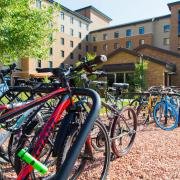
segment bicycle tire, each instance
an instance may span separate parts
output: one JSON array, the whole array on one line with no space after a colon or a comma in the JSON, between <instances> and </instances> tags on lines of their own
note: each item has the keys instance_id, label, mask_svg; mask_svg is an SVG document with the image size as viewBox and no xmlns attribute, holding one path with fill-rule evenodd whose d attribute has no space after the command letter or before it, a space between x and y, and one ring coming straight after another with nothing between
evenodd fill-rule
<instances>
[{"instance_id":1,"label":"bicycle tire","mask_svg":"<svg viewBox=\"0 0 180 180\"><path fill-rule=\"evenodd\" d=\"M161 108L165 107L165 102L160 102L158 103L157 103L154 109L153 116L154 116L154 120L157 126L164 130L170 131L176 128L177 126L178 128L178 121L179 123L178 114L174 107L169 103L168 104L168 111L169 113L175 115L171 118L173 118L172 121L172 126L171 124L168 128L166 122L161 121L161 123L159 118L158 120L158 110L164 110L159 108ZM164 117L167 118L163 120L165 121L169 121L170 123L170 119L168 119L168 117ZM174 120L174 124L173 122Z\"/></svg>"},{"instance_id":2,"label":"bicycle tire","mask_svg":"<svg viewBox=\"0 0 180 180\"><path fill-rule=\"evenodd\" d=\"M104 180L106 177L108 173L110 160L110 144L109 137L107 131L105 127L101 122L97 120L94 124L94 126L99 126L103 132L105 137L105 146L106 152L102 153L105 154L105 161L103 166L103 170L100 176L100 179ZM62 148L58 158L57 161L57 165L59 169L63 163L64 160L65 162L65 157L67 154L68 153L67 150L68 149L67 146L71 147L73 137L71 135ZM80 164L77 169L77 170L74 175L73 175L68 179L73 180L74 180L78 178L83 172L87 164L88 159L84 158L83 158L81 159L80 160ZM89 150L87 146L85 144L84 152L82 153L88 153ZM76 135L75 132L74 135Z\"/></svg>"},{"instance_id":3,"label":"bicycle tire","mask_svg":"<svg viewBox=\"0 0 180 180\"><path fill-rule=\"evenodd\" d=\"M121 111L118 116L117 115L113 121L113 122L111 130L111 142L112 150L118 158L119 157L126 155L129 152L132 147L136 136L137 126L137 119L135 111L130 107L124 107ZM125 141L122 139L125 135L128 134L126 135L131 137L130 138L128 141L127 145L123 148L122 147L122 141ZM118 138L120 142L120 146L118 148L117 142ZM131 125L130 129L127 124L128 122L130 127L130 125ZM126 119L125 120L125 116L124 118L125 114L126 115ZM124 126L122 123L120 122L124 122ZM131 119L128 118L132 117L131 118ZM131 116L130 114L131 112ZM124 136L123 134L124 132ZM127 131L129 132L126 132Z\"/></svg>"}]
</instances>

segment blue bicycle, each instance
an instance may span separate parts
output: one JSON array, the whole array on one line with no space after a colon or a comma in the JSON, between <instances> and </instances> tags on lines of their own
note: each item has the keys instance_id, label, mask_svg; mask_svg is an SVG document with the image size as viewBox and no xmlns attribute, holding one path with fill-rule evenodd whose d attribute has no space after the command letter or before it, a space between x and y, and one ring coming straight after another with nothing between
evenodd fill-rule
<instances>
[{"instance_id":1,"label":"blue bicycle","mask_svg":"<svg viewBox=\"0 0 180 180\"><path fill-rule=\"evenodd\" d=\"M155 105L153 114L155 122L156 122L157 126L164 130L168 130L169 131L175 129L177 126L178 128L179 118L179 97L178 99L179 94L175 94L171 88L171 90L166 88L166 89L163 90L161 101L159 102ZM173 96L174 95L176 96Z\"/></svg>"}]
</instances>

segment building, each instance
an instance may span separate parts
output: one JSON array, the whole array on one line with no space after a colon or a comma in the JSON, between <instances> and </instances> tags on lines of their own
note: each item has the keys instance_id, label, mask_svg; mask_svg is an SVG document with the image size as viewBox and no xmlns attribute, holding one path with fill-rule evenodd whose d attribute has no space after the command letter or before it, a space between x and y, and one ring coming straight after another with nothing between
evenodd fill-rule
<instances>
[{"instance_id":1,"label":"building","mask_svg":"<svg viewBox=\"0 0 180 180\"><path fill-rule=\"evenodd\" d=\"M21 64L23 71L21 74L25 77L27 77L31 74L35 73L35 69L38 67L57 67L60 63L64 62L69 64L73 64L84 55L87 53L105 54L109 57L108 62L100 66L110 72L109 73L110 79L114 75L114 81L118 82L121 81L123 75L123 82L127 82L124 74L133 73L135 69L127 65L137 63L142 57L149 60L148 75L149 78L148 85L175 85L180 86L180 77L179 79L180 70L180 1L172 3L168 4L170 14L163 16L133 22L114 26L108 26L112 19L94 7L90 6L73 11L61 5L61 11L55 20L59 30L60 31L52 35L55 41L49 51L49 60L45 61L35 59L23 60ZM36 7L40 9L43 4L50 5L54 0L36 0ZM106 67L111 64L113 68L116 64L116 69ZM155 80L158 76L158 81L153 81ZM135 60L131 60L133 56ZM115 58L117 60L111 60ZM121 66L126 68L120 68ZM158 66L160 70L158 71Z\"/></svg>"}]
</instances>

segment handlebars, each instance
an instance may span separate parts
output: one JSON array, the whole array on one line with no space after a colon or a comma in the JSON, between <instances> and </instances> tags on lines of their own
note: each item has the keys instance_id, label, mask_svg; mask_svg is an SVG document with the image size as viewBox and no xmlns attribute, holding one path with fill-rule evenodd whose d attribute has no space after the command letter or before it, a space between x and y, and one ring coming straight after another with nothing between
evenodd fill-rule
<instances>
[{"instance_id":1,"label":"handlebars","mask_svg":"<svg viewBox=\"0 0 180 180\"><path fill-rule=\"evenodd\" d=\"M97 56L94 60L90 61L87 60L87 58L82 58L81 61L82 63L78 66L73 68L72 66L64 68L61 67L57 68L41 68L43 69L37 68L37 70L36 68L37 72L42 73L46 73L50 72L54 74L53 75L57 77L62 78L65 76L67 76L74 72L80 71L84 69L86 71L90 73L94 72L93 67L102 62L103 62L107 61L107 57L103 55L99 55L101 56Z\"/></svg>"},{"instance_id":2,"label":"handlebars","mask_svg":"<svg viewBox=\"0 0 180 180\"><path fill-rule=\"evenodd\" d=\"M17 68L15 67L17 67L16 63L14 63L10 65L9 68L2 70L0 70L0 73L4 76L8 75L6 74L11 74L14 70L21 71L23 71L21 69Z\"/></svg>"}]
</instances>

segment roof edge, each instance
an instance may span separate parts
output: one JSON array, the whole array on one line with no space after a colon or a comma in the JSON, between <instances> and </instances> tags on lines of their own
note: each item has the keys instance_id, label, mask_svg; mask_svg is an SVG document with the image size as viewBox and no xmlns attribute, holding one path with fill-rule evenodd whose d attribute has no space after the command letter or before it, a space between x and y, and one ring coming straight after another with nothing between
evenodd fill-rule
<instances>
[{"instance_id":1,"label":"roof edge","mask_svg":"<svg viewBox=\"0 0 180 180\"><path fill-rule=\"evenodd\" d=\"M160 16L152 18L145 19L143 20L135 21L127 23L117 25L108 27L107 28L103 28L92 31L89 33L103 32L101 31L116 29L116 28L120 28L133 25L144 23L149 22L155 21L160 19L169 18L171 17L171 14L167 14L167 15Z\"/></svg>"},{"instance_id":2,"label":"roof edge","mask_svg":"<svg viewBox=\"0 0 180 180\"><path fill-rule=\"evenodd\" d=\"M53 0L47 0L51 3L53 3L60 4L60 7L64 10L68 12L81 19L89 23L92 23L92 21L88 18L80 14L79 13L69 9L69 8L66 7L62 5L60 3Z\"/></svg>"},{"instance_id":3,"label":"roof edge","mask_svg":"<svg viewBox=\"0 0 180 180\"><path fill-rule=\"evenodd\" d=\"M176 65L170 62L160 59L155 58L145 54L140 53L134 50L130 50L125 48L120 47L122 48L120 48L114 51L107 55L107 58L110 58L114 56L120 52L125 52L135 56L141 57L141 56L147 60L151 61L158 64L166 66L166 68L172 70L174 73L176 69Z\"/></svg>"},{"instance_id":4,"label":"roof edge","mask_svg":"<svg viewBox=\"0 0 180 180\"><path fill-rule=\"evenodd\" d=\"M164 49L154 46L147 44L143 44L145 45L142 45L134 49L134 51L138 52L140 50L146 48L150 48L155 50L160 51L173 56L180 58L180 54L176 52Z\"/></svg>"},{"instance_id":5,"label":"roof edge","mask_svg":"<svg viewBox=\"0 0 180 180\"><path fill-rule=\"evenodd\" d=\"M85 9L92 9L93 10L102 16L110 22L111 21L113 20L108 16L93 6L88 6L86 7L75 10L75 12L78 12Z\"/></svg>"},{"instance_id":6,"label":"roof edge","mask_svg":"<svg viewBox=\"0 0 180 180\"><path fill-rule=\"evenodd\" d=\"M176 1L176 2L169 3L167 4L170 10L171 10L171 6L177 5L180 4L180 1Z\"/></svg>"}]
</instances>

